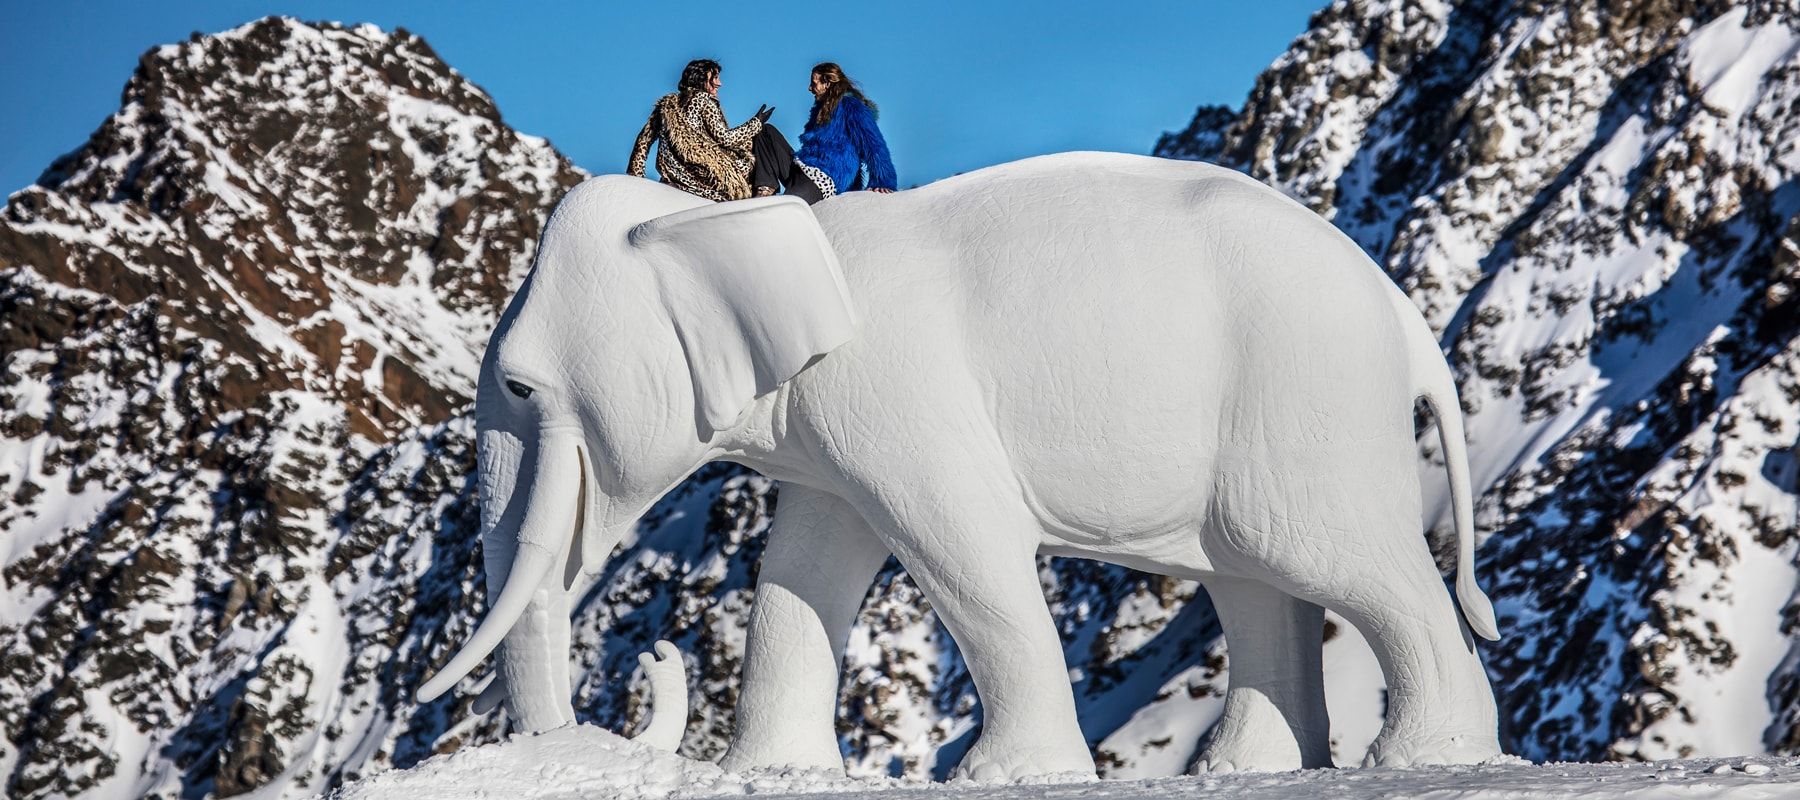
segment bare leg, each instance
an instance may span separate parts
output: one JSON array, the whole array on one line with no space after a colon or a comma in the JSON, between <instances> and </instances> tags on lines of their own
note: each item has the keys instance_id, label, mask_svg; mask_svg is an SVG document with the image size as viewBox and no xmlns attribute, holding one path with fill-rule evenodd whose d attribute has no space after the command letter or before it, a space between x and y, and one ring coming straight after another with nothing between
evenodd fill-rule
<instances>
[{"instance_id":1,"label":"bare leg","mask_svg":"<svg viewBox=\"0 0 1800 800\"><path fill-rule=\"evenodd\" d=\"M1229 684L1225 709L1194 765L1193 772L1276 771L1330 767L1329 723L1325 701L1321 664L1323 608L1291 597L1263 583L1239 578L1216 577L1204 581L1224 628L1229 658Z\"/></svg>"},{"instance_id":2,"label":"bare leg","mask_svg":"<svg viewBox=\"0 0 1800 800\"><path fill-rule=\"evenodd\" d=\"M839 669L847 638L857 613L889 551L848 504L828 494L795 484L783 484L761 569L749 625L742 684L733 739L720 765L731 770L776 766L800 766L842 770L843 764L834 729Z\"/></svg>"}]
</instances>

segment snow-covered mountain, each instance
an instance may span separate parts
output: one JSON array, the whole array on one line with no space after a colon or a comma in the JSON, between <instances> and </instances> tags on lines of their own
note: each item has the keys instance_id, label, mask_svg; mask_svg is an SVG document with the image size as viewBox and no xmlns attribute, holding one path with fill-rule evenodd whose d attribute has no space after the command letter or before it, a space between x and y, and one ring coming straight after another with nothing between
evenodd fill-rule
<instances>
[{"instance_id":1,"label":"snow-covered mountain","mask_svg":"<svg viewBox=\"0 0 1800 800\"><path fill-rule=\"evenodd\" d=\"M410 690L470 632L482 602L467 397L488 325L526 268L543 215L580 173L543 141L512 132L488 98L408 33L270 19L146 53L117 114L0 212L0 780L6 797L229 796L257 789L301 796L501 735L502 718L471 718L465 698L415 706ZM1332 218L1388 266L1443 333L1461 372L1484 501L1482 572L1510 638L1488 649L1512 747L1531 758L1627 758L1800 750L1800 653L1789 651L1800 414L1800 195L1794 184L1800 108L1800 14L1791 6L1618 1L1564 4L1337 2L1264 74L1243 110L1202 109L1188 130L1163 137L1159 154L1220 160L1271 182ZM658 637L683 647L695 687L685 755L716 757L728 730L757 558L776 492L761 477L724 465L706 469L660 504L582 598L576 625L578 714L617 731L636 727L646 694L634 657ZM1041 574L1065 640L1083 723L1105 774L1126 777L1179 773L1219 711L1228 663L1211 610L1194 585L1076 560L1046 561ZM915 589L890 564L853 634L838 730L857 774L929 776L955 763L979 721L973 691L948 639ZM1380 679L1354 633L1334 624L1325 632L1338 756L1354 760L1380 721Z\"/></svg>"},{"instance_id":2,"label":"snow-covered mountain","mask_svg":"<svg viewBox=\"0 0 1800 800\"><path fill-rule=\"evenodd\" d=\"M1511 747L1531 759L1626 759L1800 751L1800 649L1796 649L1796 505L1800 476L1800 5L1790 2L1611 2L1535 3L1339 2L1314 16L1312 27L1259 80L1241 112L1202 108L1187 130L1162 137L1157 153L1225 162L1273 184L1332 220L1385 265L1440 332L1458 370L1478 488L1482 494L1480 572L1499 608L1507 639L1487 649Z\"/></svg>"},{"instance_id":3,"label":"snow-covered mountain","mask_svg":"<svg viewBox=\"0 0 1800 800\"><path fill-rule=\"evenodd\" d=\"M0 210L0 528L5 563L0 625L0 796L17 797L235 794L271 782L312 785L440 747L453 716L443 708L416 710L403 699L446 620L467 618L478 575L472 542L454 538L470 528L466 407L491 320L526 270L547 208L582 176L546 142L506 128L492 102L411 34L271 19L144 54L116 114Z\"/></svg>"}]
</instances>

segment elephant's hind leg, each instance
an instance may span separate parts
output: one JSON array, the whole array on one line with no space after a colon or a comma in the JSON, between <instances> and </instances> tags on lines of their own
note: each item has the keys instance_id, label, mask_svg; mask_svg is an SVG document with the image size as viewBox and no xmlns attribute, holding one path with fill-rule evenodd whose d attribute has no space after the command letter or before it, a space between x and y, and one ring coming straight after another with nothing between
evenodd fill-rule
<instances>
[{"instance_id":1,"label":"elephant's hind leg","mask_svg":"<svg viewBox=\"0 0 1800 800\"><path fill-rule=\"evenodd\" d=\"M1254 580L1216 576L1204 582L1224 629L1229 661L1229 681L1225 709L1193 766L1193 772L1281 771L1332 766L1322 671L1323 609Z\"/></svg>"},{"instance_id":2,"label":"elephant's hind leg","mask_svg":"<svg viewBox=\"0 0 1800 800\"><path fill-rule=\"evenodd\" d=\"M1363 448L1287 453L1282 470L1231 483L1221 508L1229 510L1208 553L1235 575L1258 579L1284 592L1335 612L1359 629L1374 651L1388 683L1388 716L1364 763L1383 766L1476 763L1499 754L1495 703L1486 674L1423 537L1414 452L1410 440L1396 436Z\"/></svg>"},{"instance_id":3,"label":"elephant's hind leg","mask_svg":"<svg viewBox=\"0 0 1800 800\"><path fill-rule=\"evenodd\" d=\"M742 683L733 738L720 766L733 770L761 767L798 766L842 771L843 764L834 729L840 663L854 619L889 551L848 504L829 494L794 484L783 484L760 572L749 623Z\"/></svg>"},{"instance_id":4,"label":"elephant's hind leg","mask_svg":"<svg viewBox=\"0 0 1800 800\"><path fill-rule=\"evenodd\" d=\"M1373 582L1360 591L1347 592L1331 607L1358 628L1372 645L1388 682L1388 712L1383 728L1364 759L1364 766L1399 766L1478 763L1501 754L1497 736L1497 715L1494 698L1483 665L1421 537L1408 549L1391 540L1395 553L1386 565L1367 578Z\"/></svg>"},{"instance_id":5,"label":"elephant's hind leg","mask_svg":"<svg viewBox=\"0 0 1800 800\"><path fill-rule=\"evenodd\" d=\"M1383 727L1364 760L1364 766L1399 766L1478 763L1501 753L1497 738L1497 712L1486 673L1421 536L1375 535L1375 541L1333 539L1328 571L1302 576L1281 588L1337 612L1362 632L1374 651L1388 684L1388 708Z\"/></svg>"}]
</instances>

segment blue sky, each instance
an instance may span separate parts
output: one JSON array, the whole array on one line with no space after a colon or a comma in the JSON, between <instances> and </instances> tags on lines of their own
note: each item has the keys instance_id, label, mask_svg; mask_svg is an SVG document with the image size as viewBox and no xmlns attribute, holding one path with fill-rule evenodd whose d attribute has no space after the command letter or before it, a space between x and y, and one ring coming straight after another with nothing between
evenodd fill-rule
<instances>
[{"instance_id":1,"label":"blue sky","mask_svg":"<svg viewBox=\"0 0 1800 800\"><path fill-rule=\"evenodd\" d=\"M722 99L734 124L766 102L777 107L774 123L796 137L810 101L804 86L812 63L837 60L878 103L903 187L1034 154L1076 149L1148 152L1160 132L1182 127L1202 102L1240 106L1256 75L1286 47L1325 0L1220 0L1182 3L929 1L881 4L784 2L577 3L497 2L126 2L0 3L0 196L29 184L57 155L77 148L118 104L121 91L142 51L201 32L217 32L267 14L405 27L425 37L445 60L491 93L511 126L549 139L578 164L594 172L621 172L634 136L655 97L670 89L687 59L708 56L724 63Z\"/></svg>"}]
</instances>

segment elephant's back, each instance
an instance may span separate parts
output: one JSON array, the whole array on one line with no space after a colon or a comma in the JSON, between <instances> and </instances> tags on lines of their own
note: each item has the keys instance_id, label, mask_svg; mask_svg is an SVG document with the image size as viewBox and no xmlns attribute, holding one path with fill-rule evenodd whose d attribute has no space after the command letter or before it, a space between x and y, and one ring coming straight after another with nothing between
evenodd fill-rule
<instances>
[{"instance_id":1,"label":"elephant's back","mask_svg":"<svg viewBox=\"0 0 1800 800\"><path fill-rule=\"evenodd\" d=\"M1002 165L893 195L839 197L817 207L867 322L873 363L922 365L918 381L967 372L980 384L986 406L1032 501L1057 541L1098 552L1120 552L1190 531L1211 475L1249 440L1317 446L1321 424L1359 429L1352 436L1398 433L1410 441L1411 389L1390 283L1357 247L1317 215L1238 173L1211 165L1111 154L1065 154Z\"/></svg>"},{"instance_id":2,"label":"elephant's back","mask_svg":"<svg viewBox=\"0 0 1800 800\"><path fill-rule=\"evenodd\" d=\"M1338 358L1332 343L1347 336L1398 348L1403 340L1394 312L1397 289L1361 249L1326 220L1276 191L1233 170L1209 164L1112 153L1065 153L998 165L888 196L858 192L816 206L821 223L840 254L851 289L868 291L872 314L929 315L964 326L973 340L1028 346L1045 342L1024 320L1054 320L1071 335L1096 335L1125 347L1140 327L1144 347L1169 338L1229 347L1240 353L1275 348L1281 362L1298 366L1319 357ZM1267 335L1273 327L1296 322L1322 341Z\"/></svg>"},{"instance_id":3,"label":"elephant's back","mask_svg":"<svg viewBox=\"0 0 1800 800\"><path fill-rule=\"evenodd\" d=\"M1273 287L1303 277L1307 283L1287 288L1304 292L1308 285L1347 283L1365 291L1383 286L1387 280L1354 243L1329 223L1281 193L1234 170L1206 163L1106 152L1075 152L1041 156L989 167L888 196L862 191L836 196L813 208L854 280L915 273L944 282L972 281L977 293L1065 293L1080 283L1078 272L1125 280L1115 288L1127 292L1173 270L1232 285L1266 283ZM1294 271L1249 268L1244 258L1270 246L1286 249Z\"/></svg>"}]
</instances>

